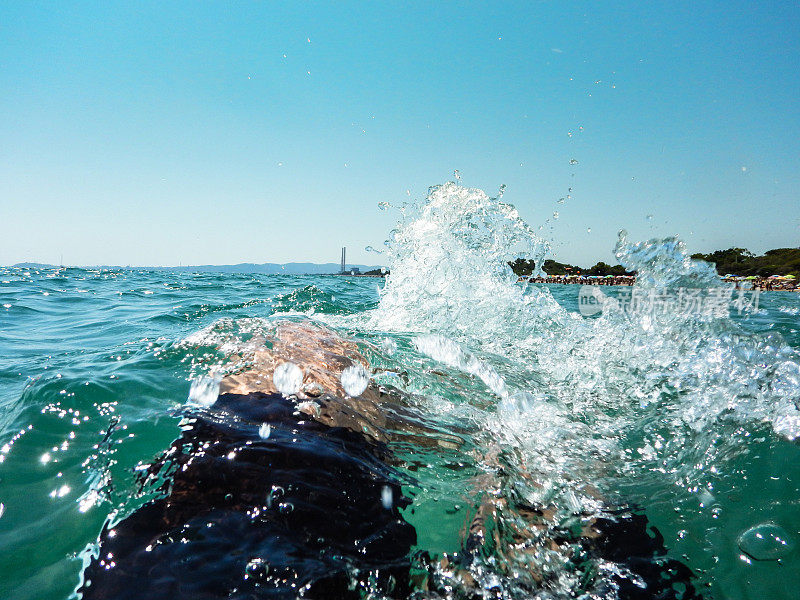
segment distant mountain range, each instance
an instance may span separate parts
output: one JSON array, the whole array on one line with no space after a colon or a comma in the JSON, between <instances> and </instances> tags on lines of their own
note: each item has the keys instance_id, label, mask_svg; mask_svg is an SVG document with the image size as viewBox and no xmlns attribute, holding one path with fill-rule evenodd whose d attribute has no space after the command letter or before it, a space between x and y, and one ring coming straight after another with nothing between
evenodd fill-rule
<instances>
[{"instance_id":1,"label":"distant mountain range","mask_svg":"<svg viewBox=\"0 0 800 600\"><path fill-rule=\"evenodd\" d=\"M99 265L82 268L99 268L168 271L195 272L233 273L282 274L338 274L341 266L337 263L287 263L283 264L273 263L241 263L233 265L205 265L161 267L142 267ZM58 268L57 265L25 262L12 265L11 267L44 269L49 268ZM373 266L357 264L347 264L347 270L357 268L362 272L382 268L379 266Z\"/></svg>"}]
</instances>

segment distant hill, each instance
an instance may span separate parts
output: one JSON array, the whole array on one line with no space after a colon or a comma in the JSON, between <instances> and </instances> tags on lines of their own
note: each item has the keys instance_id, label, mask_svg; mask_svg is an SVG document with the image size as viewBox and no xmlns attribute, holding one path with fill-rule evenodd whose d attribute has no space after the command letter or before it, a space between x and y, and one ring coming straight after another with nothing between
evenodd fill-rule
<instances>
[{"instance_id":1,"label":"distant hill","mask_svg":"<svg viewBox=\"0 0 800 600\"><path fill-rule=\"evenodd\" d=\"M54 268L58 268L54 265L42 263L30 262L24 262L22 263L17 263L10 266L13 268L32 268L37 269Z\"/></svg>"},{"instance_id":2,"label":"distant hill","mask_svg":"<svg viewBox=\"0 0 800 600\"><path fill-rule=\"evenodd\" d=\"M242 263L233 265L206 265L159 267L128 267L104 265L87 267L88 268L122 268L138 270L170 271L191 272L239 273L276 274L335 274L339 272L341 266L337 263L288 263L284 264L272 263ZM56 265L37 263L18 263L11 266L19 268L34 268L38 269L57 268ZM348 269L357 268L362 272L381 268L373 265L347 264Z\"/></svg>"},{"instance_id":3,"label":"distant hill","mask_svg":"<svg viewBox=\"0 0 800 600\"><path fill-rule=\"evenodd\" d=\"M270 263L257 264L253 263L241 263L233 265L206 265L171 267L154 267L153 270L183 271L192 272L241 273L276 274L338 274L341 266L337 263L288 263L284 264ZM381 267L348 264L347 269L358 268L361 272Z\"/></svg>"}]
</instances>

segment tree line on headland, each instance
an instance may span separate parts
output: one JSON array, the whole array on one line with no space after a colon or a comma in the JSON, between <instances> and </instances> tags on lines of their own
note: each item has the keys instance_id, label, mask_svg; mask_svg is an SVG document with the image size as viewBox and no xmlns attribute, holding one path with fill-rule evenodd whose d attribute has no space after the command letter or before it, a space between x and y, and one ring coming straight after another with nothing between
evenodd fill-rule
<instances>
[{"instance_id":1,"label":"tree line on headland","mask_svg":"<svg viewBox=\"0 0 800 600\"><path fill-rule=\"evenodd\" d=\"M749 276L768 277L772 275L793 275L800 278L800 248L784 248L769 250L763 255L758 256L743 248L731 248L706 254L699 253L693 254L690 258L702 260L715 264L717 271L720 275ZM588 268L562 263L552 260L544 260L543 269L549 275L563 275L602 276L611 275L618 276L635 274L626 270L620 265L610 265L601 261ZM533 272L534 262L519 258L509 263L516 276L528 276Z\"/></svg>"},{"instance_id":2,"label":"tree line on headland","mask_svg":"<svg viewBox=\"0 0 800 600\"><path fill-rule=\"evenodd\" d=\"M800 248L784 248L769 250L763 255L758 256L743 248L731 248L727 250L721 250L706 254L699 253L693 254L692 258L714 263L719 274L723 275L768 277L772 275L793 275L800 278Z\"/></svg>"}]
</instances>

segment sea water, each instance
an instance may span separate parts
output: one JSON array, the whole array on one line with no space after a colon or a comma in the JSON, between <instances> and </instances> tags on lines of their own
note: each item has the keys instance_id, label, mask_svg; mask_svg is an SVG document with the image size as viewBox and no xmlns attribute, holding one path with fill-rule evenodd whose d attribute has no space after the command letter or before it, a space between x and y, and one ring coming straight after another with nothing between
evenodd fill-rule
<instances>
[{"instance_id":1,"label":"sea water","mask_svg":"<svg viewBox=\"0 0 800 600\"><path fill-rule=\"evenodd\" d=\"M425 201L398 209L398 223L382 250L392 271L388 278L219 274L126 269L0 268L0 598L68 598L78 584L84 561L106 520L124 517L160 492L141 488L136 475L181 432L178 409L188 403L207 405L226 369L233 369L281 319L312 319L358 341L371 369L343 374L344 389L356 396L368 382L401 390L439 444L392 443L401 468L410 475L403 492L414 500L404 516L417 529L417 547L435 557L460 551L464 528L485 498L506 497L553 508L553 526L563 526L573 514L592 514L623 505L644 514L663 537L670 557L684 562L697 576L696 587L715 598L794 598L800 588L800 294L765 292L743 312L732 305L709 313L678 303L613 310L607 298L624 297L626 289L607 287L591 291L608 310L582 315L578 285L521 285L506 264L519 255L541 262L549 249L512 206L479 191L450 183L432 188ZM659 298L666 290L697 298L717 298L726 288L708 265L690 260L678 239L630 241L623 232L610 242L623 266L639 271L639 297ZM478 583L514 596L516 580L543 573L552 597L579 595L587 583L558 554L536 545L542 532L531 529L524 560L501 535L495 552L476 568ZM510 504L497 525L523 527ZM290 365L275 374L289 387L293 381ZM596 578L613 572L613 565L597 565Z\"/></svg>"}]
</instances>

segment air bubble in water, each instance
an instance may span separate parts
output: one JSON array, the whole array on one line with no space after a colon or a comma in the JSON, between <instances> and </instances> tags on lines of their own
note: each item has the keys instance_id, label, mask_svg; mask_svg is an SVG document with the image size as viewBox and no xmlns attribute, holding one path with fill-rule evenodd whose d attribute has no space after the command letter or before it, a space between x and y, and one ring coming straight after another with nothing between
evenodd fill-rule
<instances>
[{"instance_id":1,"label":"air bubble in water","mask_svg":"<svg viewBox=\"0 0 800 600\"><path fill-rule=\"evenodd\" d=\"M740 535L737 541L738 547L749 556L757 560L777 560L790 553L794 548L795 544L784 529L773 523L768 522L757 525L747 530Z\"/></svg>"},{"instance_id":2,"label":"air bubble in water","mask_svg":"<svg viewBox=\"0 0 800 600\"><path fill-rule=\"evenodd\" d=\"M251 578L254 579L261 579L267 576L269 572L269 564L261 558L254 558L248 562L245 568L245 579Z\"/></svg>"},{"instance_id":3,"label":"air bubble in water","mask_svg":"<svg viewBox=\"0 0 800 600\"><path fill-rule=\"evenodd\" d=\"M557 203L562 204L564 204L565 200L565 198L561 197L563 198L560 198L557 202Z\"/></svg>"},{"instance_id":4,"label":"air bubble in water","mask_svg":"<svg viewBox=\"0 0 800 600\"><path fill-rule=\"evenodd\" d=\"M343 387L348 396L353 397L359 396L366 390L369 380L369 376L364 367L360 364L355 364L343 370L340 378Z\"/></svg>"},{"instance_id":5,"label":"air bubble in water","mask_svg":"<svg viewBox=\"0 0 800 600\"><path fill-rule=\"evenodd\" d=\"M579 164L577 160L573 158L574 159L570 159L569 164L571 165L575 165Z\"/></svg>"},{"instance_id":6,"label":"air bubble in water","mask_svg":"<svg viewBox=\"0 0 800 600\"><path fill-rule=\"evenodd\" d=\"M652 214L648 214L646 217L646 220L651 221L652 221L653 217L653 215Z\"/></svg>"},{"instance_id":7,"label":"air bubble in water","mask_svg":"<svg viewBox=\"0 0 800 600\"><path fill-rule=\"evenodd\" d=\"M264 439L268 439L271 434L271 425L267 423L264 423L260 426L258 431L260 438Z\"/></svg>"},{"instance_id":8,"label":"air bubble in water","mask_svg":"<svg viewBox=\"0 0 800 600\"><path fill-rule=\"evenodd\" d=\"M298 366L290 362L284 362L277 366L273 374L273 382L277 390L285 396L296 394L300 389L303 378L303 372Z\"/></svg>"},{"instance_id":9,"label":"air bubble in water","mask_svg":"<svg viewBox=\"0 0 800 600\"><path fill-rule=\"evenodd\" d=\"M554 211L553 214L553 219L556 219L556 221L559 217L559 213L558 211Z\"/></svg>"},{"instance_id":10,"label":"air bubble in water","mask_svg":"<svg viewBox=\"0 0 800 600\"><path fill-rule=\"evenodd\" d=\"M590 227L588 228L587 229L587 233L591 233L592 229L591 231L591 227Z\"/></svg>"}]
</instances>

